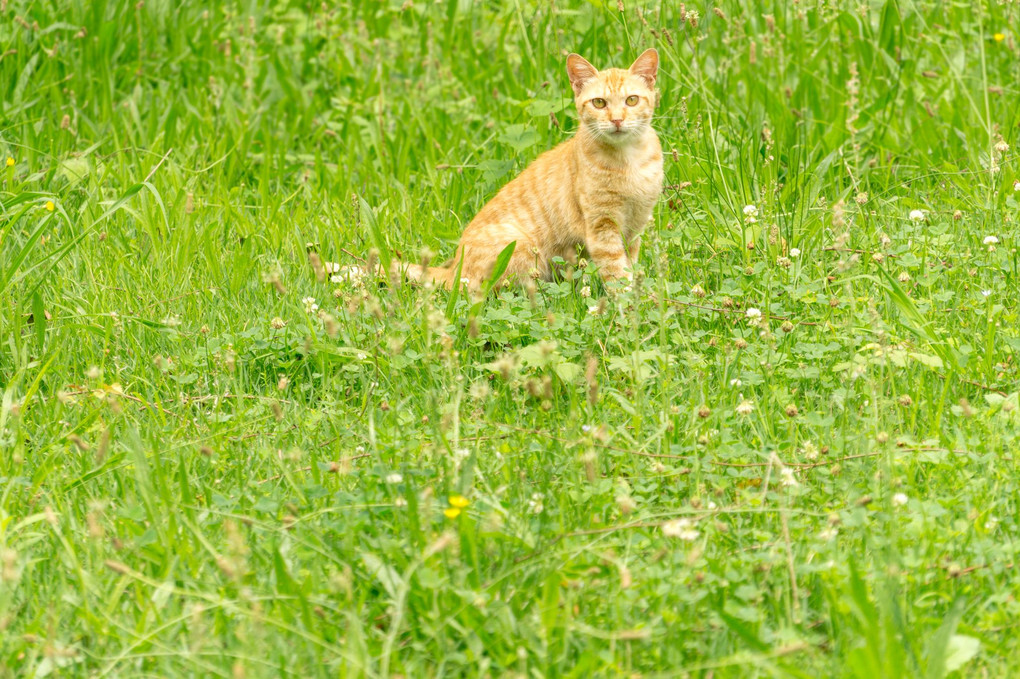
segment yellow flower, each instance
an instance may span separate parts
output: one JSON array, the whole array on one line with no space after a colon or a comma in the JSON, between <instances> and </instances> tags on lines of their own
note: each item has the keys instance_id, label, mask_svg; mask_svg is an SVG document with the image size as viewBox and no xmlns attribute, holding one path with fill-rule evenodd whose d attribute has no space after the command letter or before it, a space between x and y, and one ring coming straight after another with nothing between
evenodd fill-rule
<instances>
[{"instance_id":1,"label":"yellow flower","mask_svg":"<svg viewBox=\"0 0 1020 679\"><path fill-rule=\"evenodd\" d=\"M450 507L444 510L444 515L449 519L454 519L458 517L461 513L461 509L454 507Z\"/></svg>"},{"instance_id":2,"label":"yellow flower","mask_svg":"<svg viewBox=\"0 0 1020 679\"><path fill-rule=\"evenodd\" d=\"M1002 33L996 33L992 36L996 42L1001 42L1006 39L1005 38L1006 36Z\"/></svg>"},{"instance_id":3,"label":"yellow flower","mask_svg":"<svg viewBox=\"0 0 1020 679\"><path fill-rule=\"evenodd\" d=\"M46 210L51 212L55 210L55 205L53 201L46 201L45 206Z\"/></svg>"},{"instance_id":4,"label":"yellow flower","mask_svg":"<svg viewBox=\"0 0 1020 679\"><path fill-rule=\"evenodd\" d=\"M470 503L468 499L460 495L451 495L448 499L450 506L455 508L462 509L466 508Z\"/></svg>"},{"instance_id":5,"label":"yellow flower","mask_svg":"<svg viewBox=\"0 0 1020 679\"><path fill-rule=\"evenodd\" d=\"M14 159L9 156L7 156L7 167L14 167Z\"/></svg>"}]
</instances>

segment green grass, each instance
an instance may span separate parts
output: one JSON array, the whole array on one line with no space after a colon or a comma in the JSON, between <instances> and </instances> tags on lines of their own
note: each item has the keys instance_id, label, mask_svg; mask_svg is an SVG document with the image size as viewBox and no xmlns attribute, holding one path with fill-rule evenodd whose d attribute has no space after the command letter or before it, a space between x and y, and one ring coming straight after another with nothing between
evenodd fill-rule
<instances>
[{"instance_id":1,"label":"green grass","mask_svg":"<svg viewBox=\"0 0 1020 679\"><path fill-rule=\"evenodd\" d=\"M15 160L0 176L0 677L425 677L429 676L872 677L1012 676L1020 672L1016 565L1020 556L1018 240L1020 157L1020 7L1004 2L724 2L690 18L673 2L469 1L346 0L330 10L315 3L11 2L0 21L0 155ZM339 285L318 278L307 254L348 265L375 250L416 260L423 245L446 259L465 223L508 178L575 128L563 56L577 50L598 65L625 65L649 45L662 54L660 118L668 185L646 238L634 292L608 296L593 272L477 300L405 287ZM306 312L307 296L327 315Z\"/></svg>"}]
</instances>

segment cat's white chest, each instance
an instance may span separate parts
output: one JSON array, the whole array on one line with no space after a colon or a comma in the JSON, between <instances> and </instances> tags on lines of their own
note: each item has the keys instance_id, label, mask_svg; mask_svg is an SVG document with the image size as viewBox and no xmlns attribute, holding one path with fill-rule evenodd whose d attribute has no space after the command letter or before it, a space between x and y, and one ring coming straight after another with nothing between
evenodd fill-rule
<instances>
[{"instance_id":1,"label":"cat's white chest","mask_svg":"<svg viewBox=\"0 0 1020 679\"><path fill-rule=\"evenodd\" d=\"M644 227L662 191L663 177L663 165L661 152L656 148L631 160L625 174L623 192L629 225L633 230L639 230Z\"/></svg>"},{"instance_id":2,"label":"cat's white chest","mask_svg":"<svg viewBox=\"0 0 1020 679\"><path fill-rule=\"evenodd\" d=\"M627 173L632 195L636 198L655 201L661 192L663 179L663 167L661 153L653 156L644 158L638 163L633 164Z\"/></svg>"}]
</instances>

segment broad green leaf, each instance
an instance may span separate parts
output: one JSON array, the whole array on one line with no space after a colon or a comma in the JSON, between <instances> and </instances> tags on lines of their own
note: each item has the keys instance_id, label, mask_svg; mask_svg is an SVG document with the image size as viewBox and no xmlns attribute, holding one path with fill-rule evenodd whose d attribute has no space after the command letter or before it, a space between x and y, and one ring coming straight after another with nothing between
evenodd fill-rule
<instances>
[{"instance_id":1,"label":"broad green leaf","mask_svg":"<svg viewBox=\"0 0 1020 679\"><path fill-rule=\"evenodd\" d=\"M949 645L945 660L945 672L948 674L957 671L977 655L980 650L981 644L980 640L973 637L962 635L953 635L949 641Z\"/></svg>"},{"instance_id":2,"label":"broad green leaf","mask_svg":"<svg viewBox=\"0 0 1020 679\"><path fill-rule=\"evenodd\" d=\"M506 270L510 262L516 247L516 241L512 241L498 255L491 274L489 278L485 283L484 289L486 294L498 283Z\"/></svg>"}]
</instances>

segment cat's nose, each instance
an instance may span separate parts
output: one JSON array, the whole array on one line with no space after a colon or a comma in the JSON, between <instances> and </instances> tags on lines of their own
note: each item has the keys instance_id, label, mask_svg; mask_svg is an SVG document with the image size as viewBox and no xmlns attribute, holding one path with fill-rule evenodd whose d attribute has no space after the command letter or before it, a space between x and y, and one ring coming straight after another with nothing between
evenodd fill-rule
<instances>
[{"instance_id":1,"label":"cat's nose","mask_svg":"<svg viewBox=\"0 0 1020 679\"><path fill-rule=\"evenodd\" d=\"M618 130L621 129L623 123L623 119L612 119L611 121L615 126Z\"/></svg>"}]
</instances>

